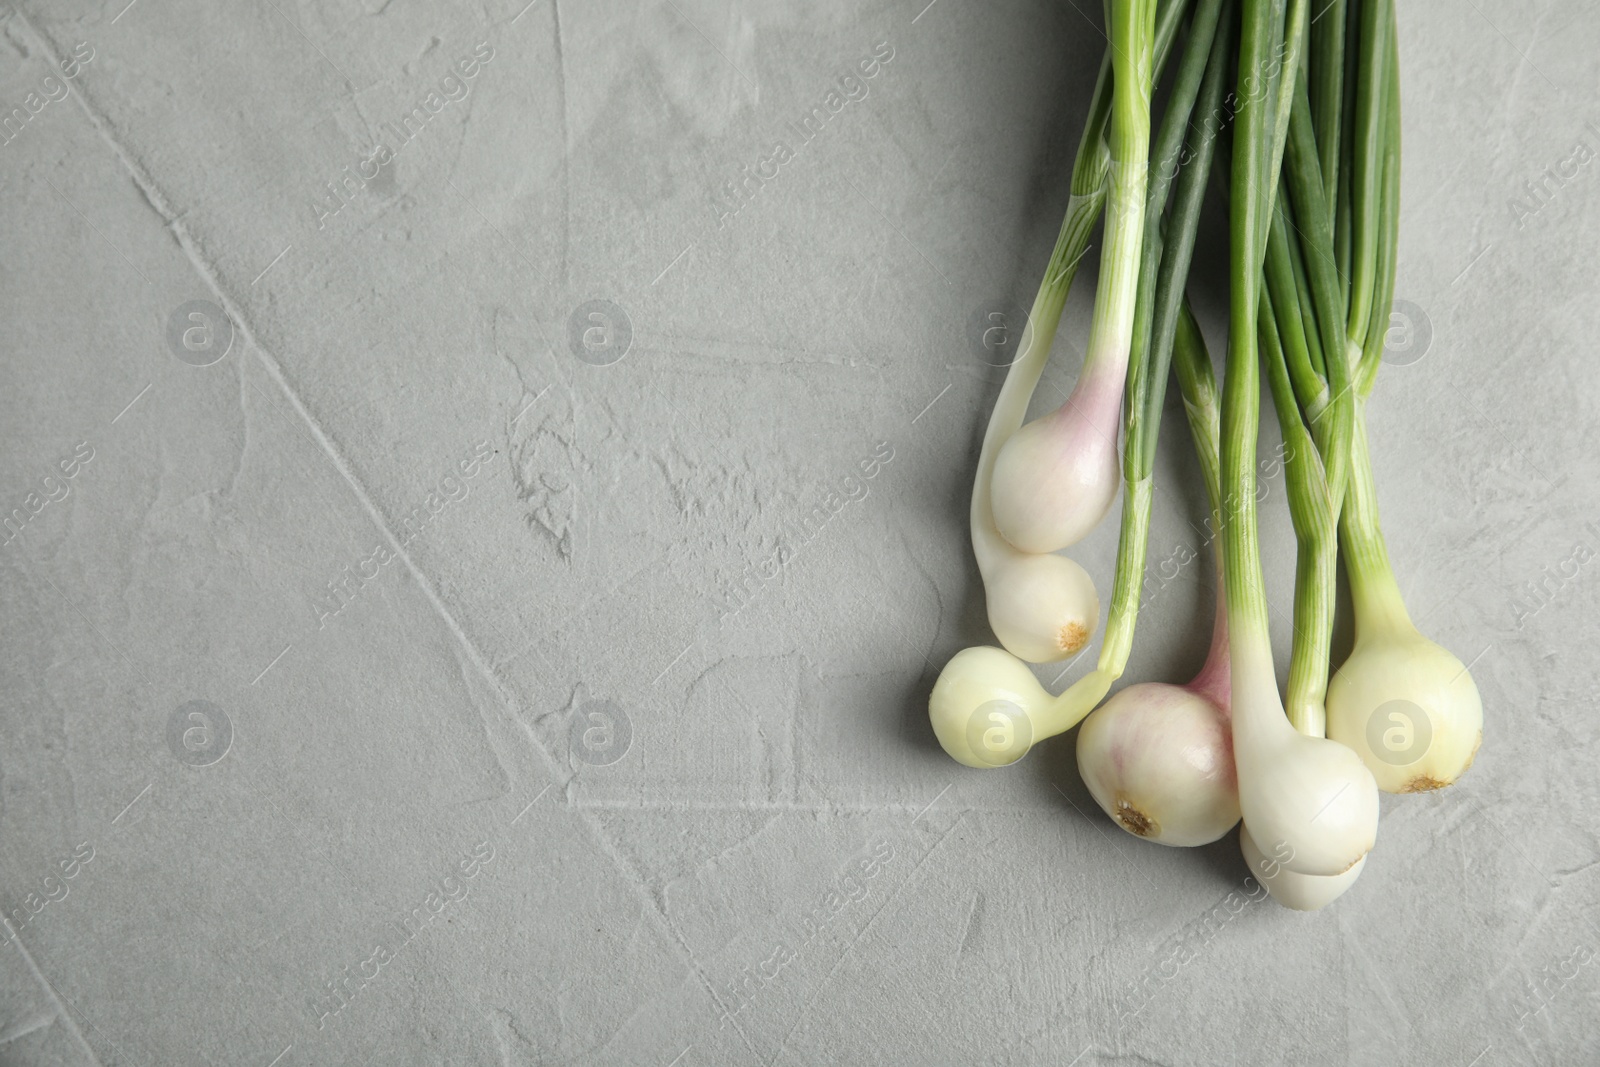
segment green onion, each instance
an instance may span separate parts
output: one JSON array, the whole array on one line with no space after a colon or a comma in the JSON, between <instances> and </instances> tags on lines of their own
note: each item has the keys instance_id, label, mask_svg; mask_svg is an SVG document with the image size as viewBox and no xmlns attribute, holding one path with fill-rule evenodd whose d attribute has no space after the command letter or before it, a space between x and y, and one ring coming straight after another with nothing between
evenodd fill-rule
<instances>
[{"instance_id":1,"label":"green onion","mask_svg":"<svg viewBox=\"0 0 1600 1067\"><path fill-rule=\"evenodd\" d=\"M1234 140L1230 202L1230 335L1223 395L1222 463L1224 496L1224 549L1233 694L1233 742L1242 816L1254 840L1287 857L1282 866L1297 873L1324 876L1342 874L1360 862L1376 841L1377 789L1370 772L1348 747L1299 733L1289 724L1277 689L1268 630L1268 611L1258 547L1255 484L1255 444L1259 421L1258 318L1267 233L1277 181L1277 130L1288 125L1284 95L1280 93L1276 115L1269 100L1249 98L1246 82L1283 43L1279 7L1268 0L1244 0L1240 52L1240 95L1244 102ZM1290 27L1303 26L1303 0L1294 0L1301 14L1288 17ZM1293 67L1280 75L1291 86L1298 74Z\"/></svg>"}]
</instances>

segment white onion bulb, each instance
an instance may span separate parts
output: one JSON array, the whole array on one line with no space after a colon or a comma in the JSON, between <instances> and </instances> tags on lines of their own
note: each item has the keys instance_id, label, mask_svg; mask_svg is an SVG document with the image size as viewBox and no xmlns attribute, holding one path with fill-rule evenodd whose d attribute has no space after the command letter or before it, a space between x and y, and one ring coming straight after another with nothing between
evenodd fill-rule
<instances>
[{"instance_id":1,"label":"white onion bulb","mask_svg":"<svg viewBox=\"0 0 1600 1067\"><path fill-rule=\"evenodd\" d=\"M1355 751L1371 771L1380 789L1392 793L1425 792L1453 784L1471 765L1484 735L1481 697L1469 672L1453 654L1418 633L1408 625L1360 630L1353 653L1331 680L1327 696L1328 736Z\"/></svg>"},{"instance_id":2,"label":"white onion bulb","mask_svg":"<svg viewBox=\"0 0 1600 1067\"><path fill-rule=\"evenodd\" d=\"M986 574L987 608L990 626L1004 647L1018 658L1036 663L1054 662L1077 653L1088 643L1098 624L1099 602L1093 581L1081 565L1067 557L1050 554L1036 556L1001 550Z\"/></svg>"},{"instance_id":3,"label":"white onion bulb","mask_svg":"<svg viewBox=\"0 0 1600 1067\"><path fill-rule=\"evenodd\" d=\"M1002 537L1020 551L1039 554L1054 552L1078 542L1100 523L1110 509L1121 484L1118 442L1118 418L1123 385L1122 368L1116 366L1114 376L1104 368L1087 370L1068 402L1055 412L1022 426L998 450L991 483L991 503L994 525Z\"/></svg>"}]
</instances>

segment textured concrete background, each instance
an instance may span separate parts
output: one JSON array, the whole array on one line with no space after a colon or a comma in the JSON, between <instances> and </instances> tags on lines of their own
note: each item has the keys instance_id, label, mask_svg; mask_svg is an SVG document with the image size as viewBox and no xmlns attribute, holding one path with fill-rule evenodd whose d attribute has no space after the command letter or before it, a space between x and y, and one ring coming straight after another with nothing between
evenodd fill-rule
<instances>
[{"instance_id":1,"label":"textured concrete background","mask_svg":"<svg viewBox=\"0 0 1600 1067\"><path fill-rule=\"evenodd\" d=\"M13 517L0 552L0 906L0 1061L9 1064L1216 1064L1575 1064L1600 1062L1596 783L1597 380L1592 336L1600 238L1600 15L1581 1L1403 4L1406 163L1398 329L1370 414L1382 503L1402 586L1420 626L1471 664L1486 703L1486 741L1472 774L1445 795L1385 799L1379 847L1349 895L1314 917L1253 900L1234 836L1195 852L1145 846L1112 827L1079 784L1069 736L1005 772L958 768L932 742L924 699L939 665L960 646L989 640L963 517L978 438L1000 378L971 342L973 317L1030 295L1050 249L1102 40L1095 3L941 1L495 0L449 6L410 0L26 0L0 12L0 302L0 510ZM1198 550L1145 611L1128 680L1186 678L1205 652L1212 591L1186 431L1174 420L1164 441L1150 566ZM1082 273L1038 401L1059 404L1078 370L1094 277ZM1293 538L1271 469L1263 531L1275 601L1288 605ZM1220 351L1222 230L1211 221L1192 287ZM1107 589L1117 531L1109 523L1077 553Z\"/></svg>"}]
</instances>

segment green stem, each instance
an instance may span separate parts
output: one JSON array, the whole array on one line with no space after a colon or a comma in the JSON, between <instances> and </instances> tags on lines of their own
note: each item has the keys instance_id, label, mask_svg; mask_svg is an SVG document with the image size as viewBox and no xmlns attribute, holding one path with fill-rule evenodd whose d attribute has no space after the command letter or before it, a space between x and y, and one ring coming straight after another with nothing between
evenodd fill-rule
<instances>
[{"instance_id":1,"label":"green stem","mask_svg":"<svg viewBox=\"0 0 1600 1067\"><path fill-rule=\"evenodd\" d=\"M1352 474L1340 523L1340 531L1357 623L1358 639L1373 631L1381 633L1406 633L1414 630L1392 569L1380 525L1375 485L1366 433L1365 403L1359 405L1352 454Z\"/></svg>"},{"instance_id":2,"label":"green stem","mask_svg":"<svg viewBox=\"0 0 1600 1067\"><path fill-rule=\"evenodd\" d=\"M1112 602L1097 670L1115 679L1125 669L1137 620L1144 577L1152 496L1152 468L1183 289L1190 267L1202 203L1220 119L1220 103L1231 38L1232 1L1201 0L1157 140L1161 169L1177 166L1176 189L1168 231L1170 246L1159 235L1159 219L1172 179L1152 181L1144 257L1141 267L1140 318L1150 325L1136 328L1135 361L1130 367L1121 536L1119 541ZM1184 134L1198 99L1201 127L1190 154L1179 166Z\"/></svg>"},{"instance_id":3,"label":"green stem","mask_svg":"<svg viewBox=\"0 0 1600 1067\"><path fill-rule=\"evenodd\" d=\"M1290 193L1292 216L1300 233L1300 243L1328 380L1329 401L1326 409L1313 415L1310 425L1319 445L1326 468L1328 487L1334 501L1342 501L1347 477L1355 401L1351 380L1363 333L1353 344L1340 331L1343 320L1332 235L1328 228L1317 145L1311 126L1310 103L1303 84L1295 96L1291 118L1290 143L1284 174Z\"/></svg>"},{"instance_id":4,"label":"green stem","mask_svg":"<svg viewBox=\"0 0 1600 1067\"><path fill-rule=\"evenodd\" d=\"M1160 413L1159 405L1151 412L1151 396L1163 392L1166 363L1156 370L1152 367L1152 340L1156 314L1157 277L1163 263L1164 247L1161 218L1183 154L1184 140L1208 66L1223 0L1199 0L1151 155L1152 174L1147 188L1144 229L1125 403L1126 438L1124 450L1124 477L1129 485L1148 478L1151 474Z\"/></svg>"},{"instance_id":5,"label":"green stem","mask_svg":"<svg viewBox=\"0 0 1600 1067\"><path fill-rule=\"evenodd\" d=\"M1335 227L1335 202L1339 184L1339 166L1341 154L1341 121L1343 109L1344 39L1347 0L1331 0L1314 19L1312 27L1312 56L1308 67L1313 123L1317 133L1318 151L1323 187L1327 198L1330 233Z\"/></svg>"},{"instance_id":6,"label":"green stem","mask_svg":"<svg viewBox=\"0 0 1600 1067\"><path fill-rule=\"evenodd\" d=\"M1284 200L1281 196L1274 209L1274 223L1269 233L1264 275L1267 294L1275 308L1292 309L1299 314L1278 313L1278 333L1285 351L1287 368L1299 406L1313 419L1321 415L1329 401L1328 387L1311 358L1310 345L1316 342L1316 330L1305 330L1305 322L1316 324L1315 316L1306 317L1301 305L1300 280L1293 257L1294 245L1289 236L1293 229Z\"/></svg>"},{"instance_id":7,"label":"green stem","mask_svg":"<svg viewBox=\"0 0 1600 1067\"><path fill-rule=\"evenodd\" d=\"M1285 708L1292 725L1307 736L1325 736L1326 725L1325 704L1335 603L1337 552L1336 519L1322 465L1314 440L1301 417L1280 335L1281 325L1295 318L1295 312L1275 314L1273 297L1264 294L1259 317L1262 354L1285 446L1285 484L1297 545L1293 643Z\"/></svg>"},{"instance_id":8,"label":"green stem","mask_svg":"<svg viewBox=\"0 0 1600 1067\"><path fill-rule=\"evenodd\" d=\"M1047 361L1068 293L1103 206L1109 158L1105 135L1110 118L1112 91L1112 63L1109 49L1101 66L1073 167L1069 201L1057 240L1034 301L1015 360L1010 367L988 422L975 477L970 514L970 530L980 570L985 570L1007 550L993 524L990 492L993 468L1000 448L1021 425ZM1155 49L1158 67L1165 63L1189 0L1162 0L1157 6Z\"/></svg>"},{"instance_id":9,"label":"green stem","mask_svg":"<svg viewBox=\"0 0 1600 1067\"><path fill-rule=\"evenodd\" d=\"M1351 285L1350 270L1352 231L1354 124L1349 121L1340 121L1339 166L1337 172L1339 182L1334 209L1334 235L1335 255L1340 281L1341 307L1349 308ZM1355 112L1357 70L1359 50L1361 3L1346 5L1343 54L1344 60L1341 115L1353 116Z\"/></svg>"},{"instance_id":10,"label":"green stem","mask_svg":"<svg viewBox=\"0 0 1600 1067\"><path fill-rule=\"evenodd\" d=\"M1309 359L1317 374L1326 382L1326 362L1320 338L1320 325L1315 312L1315 303L1310 290L1309 274L1306 269L1298 240L1286 239L1299 303L1302 323L1312 323L1312 328L1302 330L1306 340Z\"/></svg>"},{"instance_id":11,"label":"green stem","mask_svg":"<svg viewBox=\"0 0 1600 1067\"><path fill-rule=\"evenodd\" d=\"M1125 373L1130 355L1142 241L1150 139L1150 81L1153 41L1147 32L1146 0L1111 0L1110 7L1110 37L1113 73L1111 120L1108 139L1110 153L1101 268L1087 352L1079 384L1101 380L1102 374L1119 380Z\"/></svg>"},{"instance_id":12,"label":"green stem","mask_svg":"<svg viewBox=\"0 0 1600 1067\"><path fill-rule=\"evenodd\" d=\"M1209 545L1222 528L1220 454L1220 421L1213 368L1200 330L1186 299L1182 300L1175 337L1173 363L1184 403L1191 436L1207 493ZM1220 546L1212 547L1217 586L1212 638L1206 660L1188 687L1224 708L1232 708L1230 651L1228 641L1227 608L1224 569Z\"/></svg>"},{"instance_id":13,"label":"green stem","mask_svg":"<svg viewBox=\"0 0 1600 1067\"><path fill-rule=\"evenodd\" d=\"M1212 513L1212 534L1222 529L1222 483L1220 449L1221 419L1214 373L1199 327L1185 298L1183 303L1174 345L1173 366L1184 401L1186 414Z\"/></svg>"},{"instance_id":14,"label":"green stem","mask_svg":"<svg viewBox=\"0 0 1600 1067\"><path fill-rule=\"evenodd\" d=\"M1271 168L1271 105L1244 92L1233 149L1230 201L1230 331L1223 394L1223 431L1221 453L1224 491L1224 565L1231 635L1236 657L1244 648L1257 657L1269 651L1267 605L1259 553L1255 495L1255 446L1259 425L1259 371L1256 344L1260 278L1263 265L1270 197L1277 183ZM1263 61L1275 44L1273 5L1269 0L1244 0L1239 65L1241 83L1252 71L1264 69Z\"/></svg>"},{"instance_id":15,"label":"green stem","mask_svg":"<svg viewBox=\"0 0 1600 1067\"><path fill-rule=\"evenodd\" d=\"M1153 480L1148 476L1136 481L1125 481L1112 602L1107 619L1101 651L1097 663L1097 672L1111 679L1121 676L1130 654L1136 625L1148 543L1150 510L1153 497Z\"/></svg>"},{"instance_id":16,"label":"green stem","mask_svg":"<svg viewBox=\"0 0 1600 1067\"><path fill-rule=\"evenodd\" d=\"M1272 138L1267 174L1271 184L1260 204L1259 233L1264 246L1276 197L1278 183L1275 178L1280 172L1287 142L1290 118L1304 47L1307 6L1306 0L1289 0L1287 15L1282 20L1282 36L1279 40L1279 54L1282 58L1277 77L1271 80L1274 90L1272 109ZM1278 12L1281 7L1281 0L1274 0L1272 17L1275 27L1279 20Z\"/></svg>"},{"instance_id":17,"label":"green stem","mask_svg":"<svg viewBox=\"0 0 1600 1067\"><path fill-rule=\"evenodd\" d=\"M1360 31L1353 125L1351 229L1351 279L1348 309L1347 335L1358 345L1364 341L1372 312L1379 243L1378 213L1381 196L1381 170L1386 128L1384 98L1389 81L1388 68L1393 52L1390 41L1393 18L1392 0L1368 0L1360 5Z\"/></svg>"},{"instance_id":18,"label":"green stem","mask_svg":"<svg viewBox=\"0 0 1600 1067\"><path fill-rule=\"evenodd\" d=\"M1390 62L1390 85L1386 97L1386 137L1383 166L1383 181L1378 220L1379 250L1372 315L1358 370L1355 376L1357 394L1363 398L1371 392L1384 349L1390 322L1397 265L1401 147L1400 138L1401 131L1398 51ZM1391 45L1397 49L1395 35L1391 34Z\"/></svg>"},{"instance_id":19,"label":"green stem","mask_svg":"<svg viewBox=\"0 0 1600 1067\"><path fill-rule=\"evenodd\" d=\"M1414 631L1391 565L1381 527L1366 429L1365 398L1373 384L1389 324L1388 307L1391 300L1397 252L1399 204L1400 126L1397 45L1391 33L1390 91L1387 95L1383 193L1380 220L1381 245L1376 282L1378 297L1374 306L1382 311L1369 321L1358 382L1361 388L1352 443L1352 473L1340 522L1341 541L1356 613L1358 638L1369 630L1400 634Z\"/></svg>"}]
</instances>

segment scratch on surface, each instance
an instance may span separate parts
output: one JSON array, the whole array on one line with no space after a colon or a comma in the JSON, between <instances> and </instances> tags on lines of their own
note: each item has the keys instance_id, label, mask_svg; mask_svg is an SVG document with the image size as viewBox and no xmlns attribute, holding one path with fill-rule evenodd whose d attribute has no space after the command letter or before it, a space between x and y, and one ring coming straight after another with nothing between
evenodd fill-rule
<instances>
[{"instance_id":1,"label":"scratch on surface","mask_svg":"<svg viewBox=\"0 0 1600 1067\"><path fill-rule=\"evenodd\" d=\"M250 440L250 422L248 414L246 384L243 364L241 360L236 365L239 397L238 397L242 428L242 435L236 463L224 495L230 501L234 501L240 478L244 472Z\"/></svg>"},{"instance_id":2,"label":"scratch on surface","mask_svg":"<svg viewBox=\"0 0 1600 1067\"><path fill-rule=\"evenodd\" d=\"M0 1030L0 1045L8 1044L49 1025L54 1021L56 1016L46 1013L20 1022L8 1029Z\"/></svg>"},{"instance_id":3,"label":"scratch on surface","mask_svg":"<svg viewBox=\"0 0 1600 1067\"><path fill-rule=\"evenodd\" d=\"M1384 968L1375 963L1362 946L1360 938L1353 936L1347 921L1348 912L1341 912L1338 916L1343 948L1358 974L1350 975L1357 987L1364 988L1376 996L1389 1017L1388 1026L1382 1028L1384 1036L1383 1042L1386 1046L1403 1045L1398 1039L1401 1035L1410 1036L1409 1016L1400 998L1385 977ZM1344 1005L1346 1026L1351 1025L1353 1013L1347 1000ZM1374 1025L1376 1021L1369 1018L1368 1025Z\"/></svg>"},{"instance_id":4,"label":"scratch on surface","mask_svg":"<svg viewBox=\"0 0 1600 1067\"><path fill-rule=\"evenodd\" d=\"M44 989L55 1008L58 1018L64 1020L68 1029L89 1059L98 1067L102 1062L89 1044L52 984L46 978L26 948L19 933L11 928L10 922L5 921L5 929L12 934L11 942L22 956L32 974Z\"/></svg>"},{"instance_id":5,"label":"scratch on surface","mask_svg":"<svg viewBox=\"0 0 1600 1067\"><path fill-rule=\"evenodd\" d=\"M459 136L456 142L453 158L447 172L447 181L453 178L457 170L467 143L475 107L475 100L479 94L473 93L466 96L464 112L462 117Z\"/></svg>"},{"instance_id":6,"label":"scratch on surface","mask_svg":"<svg viewBox=\"0 0 1600 1067\"><path fill-rule=\"evenodd\" d=\"M510 1067L523 1061L515 1055L507 1033L523 1051L532 1053L538 1062L542 1062L543 1057L536 1042L528 1038L517 1024L516 1018L509 1009L496 1007L491 1010L497 1018L491 1017L489 1021L496 1040L501 1064L505 1067Z\"/></svg>"},{"instance_id":7,"label":"scratch on surface","mask_svg":"<svg viewBox=\"0 0 1600 1067\"><path fill-rule=\"evenodd\" d=\"M507 726L514 730L521 725L519 701L496 674L487 659L440 596L435 584L408 554L339 449L297 393L275 356L256 337L249 318L223 287L219 274L204 258L153 178L119 141L107 116L93 104L80 85L74 95L104 143L111 149L154 212L166 222L185 258L232 320L242 341L254 350L264 371L281 391L317 446L322 450L412 577L445 627L460 644L473 667L499 693L507 714ZM715 1002L716 991L686 941L658 909L648 886L631 869L593 816L580 816L601 852L656 917L659 930ZM547 770L553 773L564 764L529 731L532 748L546 760ZM60 63L54 48L30 23L23 24L42 45L50 63ZM494 757L507 777L514 779L506 759L494 744L495 731L486 730ZM91 1060L100 1063L63 1007L61 1012ZM735 1028L753 1056L759 1056L749 1038L736 1024ZM36 977L54 992L28 957Z\"/></svg>"},{"instance_id":8,"label":"scratch on surface","mask_svg":"<svg viewBox=\"0 0 1600 1067\"><path fill-rule=\"evenodd\" d=\"M677 948L682 958L712 1001L720 1009L726 1010L714 986L691 947L668 918L664 910L664 903L651 888L631 867L627 859L611 839L597 829L595 834L601 850L619 870L627 872L631 877L634 888L647 904L650 911L655 914L662 930ZM730 1015L734 1029L752 1055L759 1059L759 1054L742 1026Z\"/></svg>"},{"instance_id":9,"label":"scratch on surface","mask_svg":"<svg viewBox=\"0 0 1600 1067\"><path fill-rule=\"evenodd\" d=\"M1510 86L1506 94L1506 128L1510 129L1512 112L1525 69L1532 66L1531 51L1539 39L1540 29L1553 5L1546 5L1539 11L1530 35L1527 50L1512 47L1519 54L1519 62L1513 73ZM1494 24L1490 23L1498 35L1504 36ZM1487 16L1483 16L1485 23L1489 22ZM1512 43L1506 37L1507 44ZM1544 73L1539 72L1542 79Z\"/></svg>"},{"instance_id":10,"label":"scratch on surface","mask_svg":"<svg viewBox=\"0 0 1600 1067\"><path fill-rule=\"evenodd\" d=\"M957 959L967 953L979 925L978 921L984 902L984 895L980 892L974 894L966 919L956 953Z\"/></svg>"},{"instance_id":11,"label":"scratch on surface","mask_svg":"<svg viewBox=\"0 0 1600 1067\"><path fill-rule=\"evenodd\" d=\"M306 407L276 358L256 337L249 318L225 289L216 269L207 262L152 177L113 134L109 120L79 88L77 99L104 142L111 148L153 211L167 223L167 227L194 271L213 293L247 345L305 425L315 443L332 462L361 507L389 543L396 556L413 577L439 618L463 646L474 664L499 689L508 707L515 708L515 700L494 674L485 658L439 595L435 585L409 555L339 449ZM485 729L492 753L504 777L513 778L507 759L493 742L494 731ZM57 62L53 47L29 25L51 62Z\"/></svg>"},{"instance_id":12,"label":"scratch on surface","mask_svg":"<svg viewBox=\"0 0 1600 1067\"><path fill-rule=\"evenodd\" d=\"M1571 869L1558 869L1555 873L1555 877L1558 882L1563 881L1570 876L1583 873L1593 868L1600 863L1600 858L1596 858Z\"/></svg>"}]
</instances>

